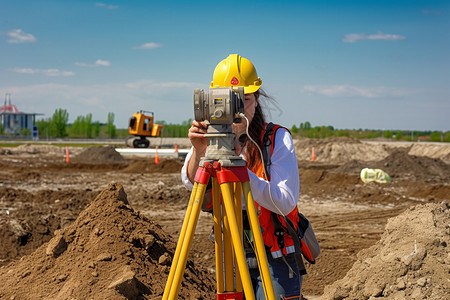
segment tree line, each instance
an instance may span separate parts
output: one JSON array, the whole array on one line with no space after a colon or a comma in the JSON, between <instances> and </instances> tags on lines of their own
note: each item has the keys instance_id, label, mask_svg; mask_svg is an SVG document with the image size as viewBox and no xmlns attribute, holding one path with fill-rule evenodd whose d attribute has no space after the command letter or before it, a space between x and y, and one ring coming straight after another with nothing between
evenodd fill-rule
<instances>
[{"instance_id":1,"label":"tree line","mask_svg":"<svg viewBox=\"0 0 450 300\"><path fill-rule=\"evenodd\" d=\"M421 141L444 142L450 142L450 132L432 131L393 130L385 130L363 129L336 129L332 126L318 126L312 127L310 122L300 123L299 128L294 124L290 130L294 137L316 138L339 137L346 137L360 139L369 139L380 138L397 140L408 141Z\"/></svg>"},{"instance_id":2,"label":"tree line","mask_svg":"<svg viewBox=\"0 0 450 300\"><path fill-rule=\"evenodd\" d=\"M36 121L40 138L117 138L124 138L129 136L128 129L118 129L114 124L115 115L111 112L108 113L106 123L101 123L98 121L93 121L91 112L84 116L78 116L72 124L68 124L69 114L66 109L56 109L51 118L49 118ZM187 137L188 131L192 123L192 119L184 121L181 124L173 124L162 121L157 123L164 126L160 136L163 137Z\"/></svg>"},{"instance_id":3,"label":"tree line","mask_svg":"<svg viewBox=\"0 0 450 300\"><path fill-rule=\"evenodd\" d=\"M114 124L115 114L108 111L106 124L98 121L93 121L91 112L84 116L78 116L72 124L68 124L69 114L66 109L59 108L55 110L52 117L36 121L40 138L124 138L129 136L128 129L117 129ZM299 138L303 137L308 138L345 137L360 139L370 139L379 138L409 141L419 141L450 142L450 132L430 131L385 130L363 129L336 129L332 126L312 126L310 122L306 121L299 124L299 126L294 125L289 129L294 138ZM174 124L163 121L157 123L164 126L161 132L161 137L187 137L189 129L193 119L189 119L179 124ZM25 129L21 132L21 136L31 136L30 129Z\"/></svg>"},{"instance_id":4,"label":"tree line","mask_svg":"<svg viewBox=\"0 0 450 300\"><path fill-rule=\"evenodd\" d=\"M67 137L76 138L99 138L97 137L112 138L117 137L117 130L114 124L115 115L111 111L107 115L107 123L101 123L98 121L93 121L91 112L84 116L78 116L75 121L71 124L68 123L69 117L69 113L64 109L56 109L52 116L52 117L36 121L40 138L63 138Z\"/></svg>"}]
</instances>

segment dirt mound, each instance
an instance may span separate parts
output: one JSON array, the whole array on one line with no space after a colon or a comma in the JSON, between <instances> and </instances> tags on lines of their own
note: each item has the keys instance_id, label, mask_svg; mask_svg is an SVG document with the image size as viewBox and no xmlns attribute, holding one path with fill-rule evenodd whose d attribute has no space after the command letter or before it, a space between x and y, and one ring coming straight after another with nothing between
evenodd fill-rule
<instances>
[{"instance_id":1,"label":"dirt mound","mask_svg":"<svg viewBox=\"0 0 450 300\"><path fill-rule=\"evenodd\" d=\"M380 241L373 246L358 253L356 262L343 279L337 281L325 289L322 300L331 299L368 299L373 297L395 299L430 299L434 300L446 299L450 292L448 281L448 266L450 262L448 247L450 240L448 233L448 226L450 219L450 211L447 203L420 205L413 207L396 217L389 219Z\"/></svg>"},{"instance_id":2,"label":"dirt mound","mask_svg":"<svg viewBox=\"0 0 450 300\"><path fill-rule=\"evenodd\" d=\"M63 156L65 151L65 148L59 146L47 145L43 145L23 144L25 145L20 145L16 147L9 150L10 154L25 153L32 155L46 155L50 154L55 155L57 154Z\"/></svg>"},{"instance_id":3,"label":"dirt mound","mask_svg":"<svg viewBox=\"0 0 450 300\"><path fill-rule=\"evenodd\" d=\"M116 151L114 147L110 146L98 146L94 147L90 147L86 149L74 157L71 161L75 162L100 164L105 163L118 163L125 162L125 159Z\"/></svg>"},{"instance_id":4,"label":"dirt mound","mask_svg":"<svg viewBox=\"0 0 450 300\"><path fill-rule=\"evenodd\" d=\"M361 141L352 138L346 137L330 137L328 138L313 139L307 138L302 138L298 139L299 145L310 146L317 146L331 144L361 144Z\"/></svg>"},{"instance_id":5,"label":"dirt mound","mask_svg":"<svg viewBox=\"0 0 450 300\"><path fill-rule=\"evenodd\" d=\"M162 159L157 165L153 160L145 159L147 160L135 160L131 161L127 167L123 169L123 172L128 173L152 173L156 172L171 173L179 173L183 165L183 161L176 159Z\"/></svg>"},{"instance_id":6,"label":"dirt mound","mask_svg":"<svg viewBox=\"0 0 450 300\"><path fill-rule=\"evenodd\" d=\"M0 268L0 298L15 299L26 299L32 294L34 298L47 299L135 299L139 298L150 299L160 299L164 289L176 244L171 237L164 232L161 227L132 209L128 204L127 197L121 185L112 183L108 188L101 192L87 208L82 211L74 223L61 230L57 230L53 238L30 255L23 257L18 261ZM214 299L215 281L212 275L203 269L197 269L192 262L188 261L182 283L179 299Z\"/></svg>"},{"instance_id":7,"label":"dirt mound","mask_svg":"<svg viewBox=\"0 0 450 300\"><path fill-rule=\"evenodd\" d=\"M5 147L0 148L0 156L9 156L10 158L9 163L15 164L16 162L14 161L18 156L23 157L33 158L40 162L46 162L50 161L59 162L65 162L66 148L62 145L60 146L50 145L23 144L16 147ZM84 149L80 147L66 147L69 151L70 157L74 156Z\"/></svg>"},{"instance_id":8,"label":"dirt mound","mask_svg":"<svg viewBox=\"0 0 450 300\"><path fill-rule=\"evenodd\" d=\"M444 160L449 160L450 156L450 144L448 143L414 143L411 147L411 148L408 154L412 155L421 156L426 156L432 158L440 158ZM447 157L447 159L444 158Z\"/></svg>"},{"instance_id":9,"label":"dirt mound","mask_svg":"<svg viewBox=\"0 0 450 300\"><path fill-rule=\"evenodd\" d=\"M396 150L386 158L379 162L380 167L382 165L387 172L396 175L422 176L425 178L440 178L446 180L450 178L450 167L440 159L421 156L408 155L406 151Z\"/></svg>"},{"instance_id":10,"label":"dirt mound","mask_svg":"<svg viewBox=\"0 0 450 300\"><path fill-rule=\"evenodd\" d=\"M441 159L448 164L450 164L450 153L448 154Z\"/></svg>"},{"instance_id":11,"label":"dirt mound","mask_svg":"<svg viewBox=\"0 0 450 300\"><path fill-rule=\"evenodd\" d=\"M73 222L85 206L89 202L95 198L96 193L89 190L79 191L74 190L52 191L48 190L32 192L4 187L0 189L0 229L0 266L20 257L31 253L37 248L52 238L55 230L60 229Z\"/></svg>"},{"instance_id":12,"label":"dirt mound","mask_svg":"<svg viewBox=\"0 0 450 300\"><path fill-rule=\"evenodd\" d=\"M339 164L352 160L376 161L384 158L390 153L383 144L372 144L362 143L360 140L343 137L332 137L334 138L316 139L304 139L294 140L295 149L298 159L307 161L312 159L312 149L314 147L315 161L320 163Z\"/></svg>"},{"instance_id":13,"label":"dirt mound","mask_svg":"<svg viewBox=\"0 0 450 300\"><path fill-rule=\"evenodd\" d=\"M359 174L363 168L368 168L381 169L388 173L392 178L418 179L430 182L448 182L450 179L450 168L444 161L438 158L433 158L422 156L416 156L408 154L409 149L394 149L390 155L379 161L362 161L352 160L344 164L333 170L333 172L342 173Z\"/></svg>"}]
</instances>

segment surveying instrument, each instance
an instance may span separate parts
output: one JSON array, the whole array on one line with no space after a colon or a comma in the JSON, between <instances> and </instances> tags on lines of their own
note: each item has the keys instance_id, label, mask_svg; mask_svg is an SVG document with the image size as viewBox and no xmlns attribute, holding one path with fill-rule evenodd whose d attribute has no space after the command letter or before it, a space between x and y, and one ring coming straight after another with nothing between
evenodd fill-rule
<instances>
[{"instance_id":1,"label":"surveying instrument","mask_svg":"<svg viewBox=\"0 0 450 300\"><path fill-rule=\"evenodd\" d=\"M201 160L195 176L195 180L166 285L162 300L177 300L187 260L208 182L212 180L212 193L214 225L216 278L217 284L217 300L235 299L243 299L244 293L246 300L255 300L253 288L243 246L243 234L242 197L244 201L253 240L253 244L264 289L265 299L276 300L271 278L256 209L251 191L246 163L241 157L235 155L235 136L232 130L232 123L241 123L244 116L244 88L211 88L208 95L201 89L194 90L194 112L196 121L203 121L209 126L205 135L208 144L205 156Z\"/></svg>"}]
</instances>

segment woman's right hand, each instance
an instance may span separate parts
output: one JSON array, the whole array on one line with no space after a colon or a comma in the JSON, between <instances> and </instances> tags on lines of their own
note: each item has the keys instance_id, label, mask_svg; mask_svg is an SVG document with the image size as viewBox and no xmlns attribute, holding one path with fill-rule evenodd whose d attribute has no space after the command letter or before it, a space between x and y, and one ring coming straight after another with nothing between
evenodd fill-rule
<instances>
[{"instance_id":1,"label":"woman's right hand","mask_svg":"<svg viewBox=\"0 0 450 300\"><path fill-rule=\"evenodd\" d=\"M199 166L201 158L205 156L207 145L207 140L205 136L207 132L207 124L203 122L199 122L194 120L188 132L188 136L190 140L193 147L193 152L189 160L187 167L187 175L190 181L194 184L195 179L195 175Z\"/></svg>"},{"instance_id":2,"label":"woman's right hand","mask_svg":"<svg viewBox=\"0 0 450 300\"><path fill-rule=\"evenodd\" d=\"M192 145L195 149L197 153L205 153L207 146L207 141L205 135L207 132L207 124L204 122L199 122L195 120L194 120L188 132L188 136L190 140Z\"/></svg>"}]
</instances>

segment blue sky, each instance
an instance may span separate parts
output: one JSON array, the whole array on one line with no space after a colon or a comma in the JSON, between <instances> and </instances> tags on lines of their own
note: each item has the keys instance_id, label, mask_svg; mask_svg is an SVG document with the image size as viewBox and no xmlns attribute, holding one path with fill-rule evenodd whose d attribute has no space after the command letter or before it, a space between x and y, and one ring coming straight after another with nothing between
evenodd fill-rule
<instances>
[{"instance_id":1,"label":"blue sky","mask_svg":"<svg viewBox=\"0 0 450 300\"><path fill-rule=\"evenodd\" d=\"M308 121L314 126L330 125L340 129L450 130L450 1L190 1L110 1L106 2L50 0L29 1L15 0L0 0L0 100L8 93L20 111L42 113L49 119L57 108L67 109L71 123L80 115L93 114L93 119L105 122L109 112L115 113L115 126L126 129L129 116L139 110L153 111L157 120L164 120L169 123L180 123L193 117L193 89L198 88L208 89L215 66L230 54L236 53L252 61L263 81L263 87L278 103L263 103L271 120L289 127Z\"/></svg>"}]
</instances>

